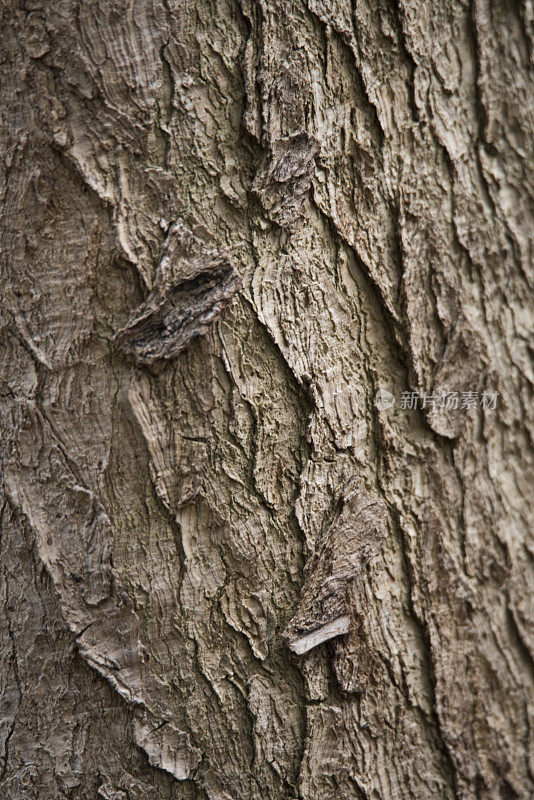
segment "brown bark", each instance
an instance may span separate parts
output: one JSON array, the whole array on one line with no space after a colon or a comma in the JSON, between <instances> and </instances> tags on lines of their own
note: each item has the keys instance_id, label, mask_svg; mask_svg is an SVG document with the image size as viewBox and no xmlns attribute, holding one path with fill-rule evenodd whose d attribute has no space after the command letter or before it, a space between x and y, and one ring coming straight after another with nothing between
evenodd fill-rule
<instances>
[{"instance_id":1,"label":"brown bark","mask_svg":"<svg viewBox=\"0 0 534 800\"><path fill-rule=\"evenodd\" d=\"M531 0L381 0L198 0L84 0L78 3L7 0L2 7L1 413L2 465L0 671L0 786L8 800L56 798L251 800L489 800L533 797L534 653L532 494L534 484L532 327L533 10ZM459 408L421 407L420 397L457 392ZM403 392L417 392L419 408L401 408ZM393 407L375 405L379 389L396 397Z\"/></svg>"}]
</instances>

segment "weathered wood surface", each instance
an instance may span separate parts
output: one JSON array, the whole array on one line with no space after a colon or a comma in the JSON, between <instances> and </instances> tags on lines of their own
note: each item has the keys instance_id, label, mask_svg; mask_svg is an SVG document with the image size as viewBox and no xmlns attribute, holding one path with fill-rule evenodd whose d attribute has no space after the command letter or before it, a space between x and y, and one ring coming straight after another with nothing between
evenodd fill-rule
<instances>
[{"instance_id":1,"label":"weathered wood surface","mask_svg":"<svg viewBox=\"0 0 534 800\"><path fill-rule=\"evenodd\" d=\"M531 0L383 0L257 0L113 0L2 3L1 444L2 467L0 669L0 792L5 799L204 800L506 800L533 797L534 665L532 490L534 483L532 329L533 19ZM497 408L401 409L402 392L498 392ZM283 633L296 623L305 637L336 621L347 632L296 656ZM361 506L342 502L351 484L376 500L378 526L361 526ZM321 600L332 563L342 565L330 615L323 617ZM393 409L374 406L379 388L398 398Z\"/></svg>"}]
</instances>

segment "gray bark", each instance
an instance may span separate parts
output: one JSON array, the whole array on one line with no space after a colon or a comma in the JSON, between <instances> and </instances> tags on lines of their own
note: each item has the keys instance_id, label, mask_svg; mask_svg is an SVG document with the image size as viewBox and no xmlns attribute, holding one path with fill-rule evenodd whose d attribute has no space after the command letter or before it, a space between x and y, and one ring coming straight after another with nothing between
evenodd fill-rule
<instances>
[{"instance_id":1,"label":"gray bark","mask_svg":"<svg viewBox=\"0 0 534 800\"><path fill-rule=\"evenodd\" d=\"M1 448L0 787L5 799L222 800L510 800L534 795L533 424L533 69L534 9L531 0L197 0L6 1L2 6L1 323L0 370ZM457 392L465 408L401 408L401 394ZM496 408L468 402L467 392L498 393ZM379 389L395 395L394 407L376 407Z\"/></svg>"}]
</instances>

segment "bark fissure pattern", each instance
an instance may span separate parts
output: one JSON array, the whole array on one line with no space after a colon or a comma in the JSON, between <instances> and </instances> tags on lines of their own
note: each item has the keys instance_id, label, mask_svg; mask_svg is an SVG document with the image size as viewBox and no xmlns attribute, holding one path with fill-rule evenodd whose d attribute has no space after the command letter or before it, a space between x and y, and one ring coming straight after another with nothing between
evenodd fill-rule
<instances>
[{"instance_id":1,"label":"bark fissure pattern","mask_svg":"<svg viewBox=\"0 0 534 800\"><path fill-rule=\"evenodd\" d=\"M2 5L1 324L0 395L3 510L1 521L0 722L1 792L9 800L56 798L230 800L527 799L534 794L532 758L534 661L532 487L534 483L532 329L533 19L529 1L287 0L157 0L7 3ZM497 408L400 409L402 392L433 393L498 392ZM378 389L397 396L394 410L374 406Z\"/></svg>"}]
</instances>

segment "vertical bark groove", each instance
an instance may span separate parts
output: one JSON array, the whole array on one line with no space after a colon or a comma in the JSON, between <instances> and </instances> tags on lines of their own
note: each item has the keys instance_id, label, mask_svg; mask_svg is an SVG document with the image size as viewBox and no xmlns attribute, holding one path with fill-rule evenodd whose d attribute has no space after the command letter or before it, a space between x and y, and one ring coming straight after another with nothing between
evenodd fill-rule
<instances>
[{"instance_id":1,"label":"vertical bark groove","mask_svg":"<svg viewBox=\"0 0 534 800\"><path fill-rule=\"evenodd\" d=\"M9 0L2 8L2 83L0 395L2 493L0 580L5 617L0 622L0 784L5 798L244 800L423 799L489 800L531 797L534 659L532 596L532 327L533 143L532 22L529 2L387 0L200 0L193 11L184 0L88 0L76 4ZM412 408L400 398L440 395L457 393L458 408ZM470 393L497 393L496 405L467 402Z\"/></svg>"}]
</instances>

